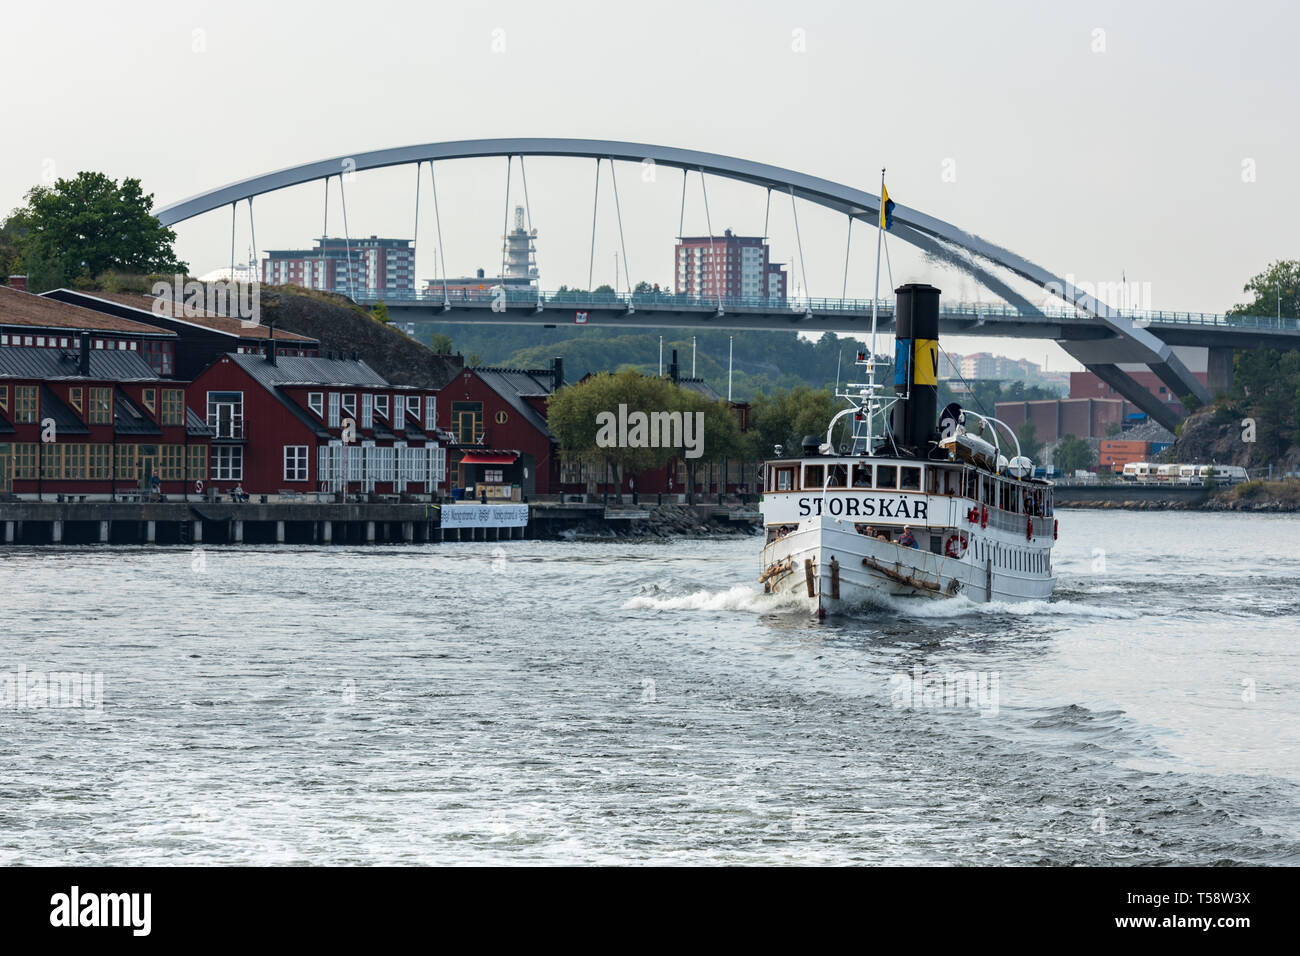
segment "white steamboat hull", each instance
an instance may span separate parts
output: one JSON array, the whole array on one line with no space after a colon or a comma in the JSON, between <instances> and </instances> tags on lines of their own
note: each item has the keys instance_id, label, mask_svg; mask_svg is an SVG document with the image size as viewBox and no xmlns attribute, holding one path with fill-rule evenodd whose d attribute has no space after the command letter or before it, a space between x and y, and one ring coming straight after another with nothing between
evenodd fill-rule
<instances>
[{"instance_id":1,"label":"white steamboat hull","mask_svg":"<svg viewBox=\"0 0 1300 956\"><path fill-rule=\"evenodd\" d=\"M1049 598L1055 582L1052 573L1021 571L1002 566L999 535L990 533L982 537L978 529L968 533L968 546L961 558L899 545L858 534L851 523L816 517L802 521L797 530L767 544L760 553L762 581L769 593L799 597L817 614L833 613L862 604L881 604L891 598L910 597L945 599L960 596L976 602L1012 602Z\"/></svg>"}]
</instances>

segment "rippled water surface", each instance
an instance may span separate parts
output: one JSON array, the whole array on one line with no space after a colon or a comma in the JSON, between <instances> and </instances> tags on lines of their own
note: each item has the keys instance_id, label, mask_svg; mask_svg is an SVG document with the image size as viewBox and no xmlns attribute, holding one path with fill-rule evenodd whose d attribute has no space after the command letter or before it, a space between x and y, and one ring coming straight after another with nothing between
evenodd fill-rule
<instances>
[{"instance_id":1,"label":"rippled water surface","mask_svg":"<svg viewBox=\"0 0 1300 956\"><path fill-rule=\"evenodd\" d=\"M1284 516L1063 512L1054 599L1020 604L903 603L821 623L760 593L756 539L659 543L502 542L363 549L7 549L0 552L0 675L56 671L102 673L103 709L5 704L0 710L0 864L537 862L1006 864L1300 863L1300 519ZM909 682L972 673L987 692L980 708L910 699Z\"/></svg>"}]
</instances>

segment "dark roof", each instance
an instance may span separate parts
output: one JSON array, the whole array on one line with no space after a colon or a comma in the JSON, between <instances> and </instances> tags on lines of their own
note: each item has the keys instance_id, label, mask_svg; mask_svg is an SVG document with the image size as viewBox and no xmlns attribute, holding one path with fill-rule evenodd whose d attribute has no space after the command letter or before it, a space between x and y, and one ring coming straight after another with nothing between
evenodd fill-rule
<instances>
[{"instance_id":1,"label":"dark roof","mask_svg":"<svg viewBox=\"0 0 1300 956\"><path fill-rule=\"evenodd\" d=\"M6 286L0 286L0 326L16 326L74 331L109 332L122 334L155 336L174 339L175 333L147 324L83 308L44 296L16 290Z\"/></svg>"},{"instance_id":2,"label":"dark roof","mask_svg":"<svg viewBox=\"0 0 1300 956\"><path fill-rule=\"evenodd\" d=\"M74 290L60 289L45 296L57 295L59 301L72 302L92 310L103 311L106 306L117 305L140 313L139 323L148 323L155 317L193 325L223 334L246 339L267 339L270 334L268 325L245 325L242 320L206 310L187 307L184 301L178 304L170 297L157 298L147 294L100 292L91 293ZM317 339L285 330L275 329L274 338L290 346L318 345Z\"/></svg>"},{"instance_id":3,"label":"dark roof","mask_svg":"<svg viewBox=\"0 0 1300 956\"><path fill-rule=\"evenodd\" d=\"M56 435L61 434L88 434L89 430L74 411L62 402L48 386L41 384L40 415L41 419L53 419L56 429Z\"/></svg>"},{"instance_id":4,"label":"dark roof","mask_svg":"<svg viewBox=\"0 0 1300 956\"><path fill-rule=\"evenodd\" d=\"M119 389L115 389L115 429L118 434L129 435L161 435L161 428L151 419Z\"/></svg>"},{"instance_id":5,"label":"dark roof","mask_svg":"<svg viewBox=\"0 0 1300 956\"><path fill-rule=\"evenodd\" d=\"M192 436L215 436L215 429L211 426L192 409L187 406L186 425L187 433Z\"/></svg>"},{"instance_id":6,"label":"dark roof","mask_svg":"<svg viewBox=\"0 0 1300 956\"><path fill-rule=\"evenodd\" d=\"M263 355L230 353L226 356L237 364L261 384L271 390L280 386L330 386L335 387L364 386L403 389L403 386L393 386L361 360L290 356L279 356L273 366Z\"/></svg>"},{"instance_id":7,"label":"dark roof","mask_svg":"<svg viewBox=\"0 0 1300 956\"><path fill-rule=\"evenodd\" d=\"M530 397L548 397L554 390L554 371L548 369L536 370L487 367L472 369L484 383L504 399L535 429L548 438L554 439L545 419L526 399Z\"/></svg>"},{"instance_id":8,"label":"dark roof","mask_svg":"<svg viewBox=\"0 0 1300 956\"><path fill-rule=\"evenodd\" d=\"M30 348L2 347L0 351L0 378L55 380L77 379L128 382L159 380L159 376L137 352L112 349L91 349L90 354L90 376L82 376L79 371L78 351L53 348Z\"/></svg>"},{"instance_id":9,"label":"dark roof","mask_svg":"<svg viewBox=\"0 0 1300 956\"><path fill-rule=\"evenodd\" d=\"M676 383L681 387L698 393L712 401L719 401L723 400L723 396L714 389L702 378L680 377Z\"/></svg>"}]
</instances>

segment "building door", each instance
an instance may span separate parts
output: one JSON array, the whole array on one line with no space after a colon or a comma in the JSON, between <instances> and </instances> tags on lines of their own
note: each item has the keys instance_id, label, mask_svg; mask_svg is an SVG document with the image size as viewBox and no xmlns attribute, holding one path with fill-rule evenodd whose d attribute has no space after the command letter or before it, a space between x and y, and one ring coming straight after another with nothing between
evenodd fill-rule
<instances>
[{"instance_id":1,"label":"building door","mask_svg":"<svg viewBox=\"0 0 1300 956\"><path fill-rule=\"evenodd\" d=\"M158 451L157 446L147 445L139 445L138 472L139 487L146 492L152 489L152 477L158 474Z\"/></svg>"}]
</instances>

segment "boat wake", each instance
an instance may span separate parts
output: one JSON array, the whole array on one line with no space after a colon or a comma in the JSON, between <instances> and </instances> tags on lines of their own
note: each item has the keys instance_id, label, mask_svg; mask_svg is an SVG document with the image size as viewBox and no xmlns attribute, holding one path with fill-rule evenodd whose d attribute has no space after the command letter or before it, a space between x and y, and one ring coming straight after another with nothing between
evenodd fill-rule
<instances>
[{"instance_id":1,"label":"boat wake","mask_svg":"<svg viewBox=\"0 0 1300 956\"><path fill-rule=\"evenodd\" d=\"M669 596L658 594L645 594L635 597L624 603L623 610L641 610L736 611L757 614L775 613L805 606L799 597L790 595L777 596L761 592L744 585L737 585L728 589L716 591L698 590L683 595Z\"/></svg>"}]
</instances>

